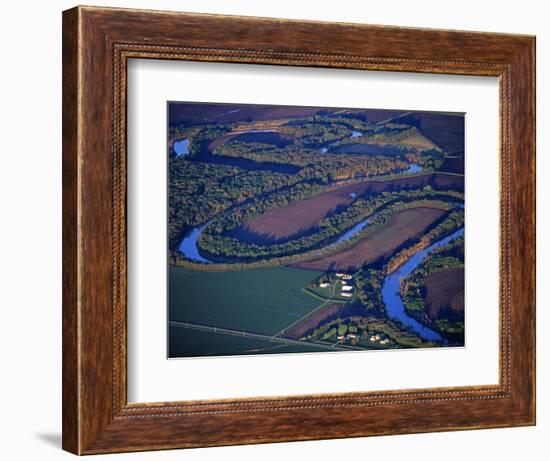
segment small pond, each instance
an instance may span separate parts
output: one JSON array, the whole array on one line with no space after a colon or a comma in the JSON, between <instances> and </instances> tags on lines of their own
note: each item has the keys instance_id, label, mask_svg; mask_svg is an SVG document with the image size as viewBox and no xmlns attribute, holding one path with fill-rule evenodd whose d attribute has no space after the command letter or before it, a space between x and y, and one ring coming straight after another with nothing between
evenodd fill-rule
<instances>
[{"instance_id":1,"label":"small pond","mask_svg":"<svg viewBox=\"0 0 550 461\"><path fill-rule=\"evenodd\" d=\"M188 155L189 153L189 140L190 139L186 138L175 142L173 146L174 151L178 157L183 155L184 156Z\"/></svg>"}]
</instances>

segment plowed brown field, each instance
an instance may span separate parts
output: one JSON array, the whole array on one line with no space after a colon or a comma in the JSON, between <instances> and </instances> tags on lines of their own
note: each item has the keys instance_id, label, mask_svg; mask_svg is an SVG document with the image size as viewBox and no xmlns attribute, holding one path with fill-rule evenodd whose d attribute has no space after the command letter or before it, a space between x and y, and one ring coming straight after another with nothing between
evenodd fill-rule
<instances>
[{"instance_id":1,"label":"plowed brown field","mask_svg":"<svg viewBox=\"0 0 550 461\"><path fill-rule=\"evenodd\" d=\"M453 320L463 319L464 313L464 268L455 268L431 274L426 281L426 288L425 309L433 319L446 318Z\"/></svg>"},{"instance_id":2,"label":"plowed brown field","mask_svg":"<svg viewBox=\"0 0 550 461\"><path fill-rule=\"evenodd\" d=\"M422 207L420 208L408 209L395 213L385 225L352 245L336 253L305 261L294 264L293 267L325 271L330 270L337 271L350 271L359 269L365 264L371 263L383 258L389 257L402 245L409 240L418 238L447 212L439 209Z\"/></svg>"},{"instance_id":3,"label":"plowed brown field","mask_svg":"<svg viewBox=\"0 0 550 461\"><path fill-rule=\"evenodd\" d=\"M341 185L307 199L298 201L284 207L271 210L232 231L229 235L247 243L267 244L283 242L311 233L322 219L349 206L354 199L349 195L353 193L357 196L385 191L395 191L413 189L419 189L429 184L435 189L451 189L463 191L464 185L462 177L435 173L431 175L422 175L384 181L367 181L362 183Z\"/></svg>"}]
</instances>

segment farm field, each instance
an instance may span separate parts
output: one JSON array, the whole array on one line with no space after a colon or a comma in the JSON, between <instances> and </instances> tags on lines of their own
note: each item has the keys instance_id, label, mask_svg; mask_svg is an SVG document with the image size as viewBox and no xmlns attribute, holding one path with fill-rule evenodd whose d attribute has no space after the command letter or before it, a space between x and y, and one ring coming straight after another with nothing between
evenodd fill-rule
<instances>
[{"instance_id":1,"label":"farm field","mask_svg":"<svg viewBox=\"0 0 550 461\"><path fill-rule=\"evenodd\" d=\"M254 116L254 120L276 120L303 117L312 116L319 112L321 108L309 107L267 106L236 105L232 104L214 104L189 103L185 104L169 104L169 115L171 123L176 124L195 124L213 120L224 123L244 120Z\"/></svg>"},{"instance_id":2,"label":"farm field","mask_svg":"<svg viewBox=\"0 0 550 461\"><path fill-rule=\"evenodd\" d=\"M374 123L379 123L385 120L391 119L398 116L404 112L401 110L369 110L367 113L367 121Z\"/></svg>"},{"instance_id":3,"label":"farm field","mask_svg":"<svg viewBox=\"0 0 550 461\"><path fill-rule=\"evenodd\" d=\"M345 307L339 303L326 303L324 306L302 320L296 323L289 328L285 329L284 334L285 337L294 338L301 338L310 330L316 327L320 323L338 315Z\"/></svg>"},{"instance_id":4,"label":"farm field","mask_svg":"<svg viewBox=\"0 0 550 461\"><path fill-rule=\"evenodd\" d=\"M281 267L235 271L213 272L195 271L184 268L171 266L169 270L169 320L174 321L189 322L203 325L223 327L231 329L272 335L294 322L319 306L323 302L303 292L302 287L320 275L321 272Z\"/></svg>"},{"instance_id":5,"label":"farm field","mask_svg":"<svg viewBox=\"0 0 550 461\"><path fill-rule=\"evenodd\" d=\"M451 173L460 174L464 174L465 165L465 161L463 155L457 154L458 155L446 157L443 164L440 168L440 171L443 171Z\"/></svg>"},{"instance_id":6,"label":"farm field","mask_svg":"<svg viewBox=\"0 0 550 461\"><path fill-rule=\"evenodd\" d=\"M360 195L368 188L367 183L359 183L340 186L307 199L294 202L288 206L271 210L263 214L259 217L247 223L229 234L247 242L264 243L271 243L284 241L304 234L321 220L334 212L340 207L345 207L353 202L352 193Z\"/></svg>"},{"instance_id":7,"label":"farm field","mask_svg":"<svg viewBox=\"0 0 550 461\"><path fill-rule=\"evenodd\" d=\"M421 235L444 215L445 211L439 209L422 207L396 212L385 225L365 237L354 244L336 253L294 264L293 267L323 271L331 270L352 271L360 269L364 264L371 263L391 255L406 242Z\"/></svg>"},{"instance_id":8,"label":"farm field","mask_svg":"<svg viewBox=\"0 0 550 461\"><path fill-rule=\"evenodd\" d=\"M432 113L421 113L419 116L421 120L421 125L420 132L438 146L450 155L464 154L464 140L465 124L463 116L451 115L444 115Z\"/></svg>"},{"instance_id":9,"label":"farm field","mask_svg":"<svg viewBox=\"0 0 550 461\"><path fill-rule=\"evenodd\" d=\"M448 157L440 168L441 171L459 174L464 174L465 148L464 141L465 125L464 118L459 116L453 115L441 116L437 114L431 114L427 113L421 115L421 133L430 139L439 147L446 151Z\"/></svg>"},{"instance_id":10,"label":"farm field","mask_svg":"<svg viewBox=\"0 0 550 461\"><path fill-rule=\"evenodd\" d=\"M436 272L428 276L425 287L426 288L425 309L433 319L438 319L442 313L447 319L449 314L453 317L463 317L464 307L464 268L455 268L439 272ZM447 311L450 307L450 312Z\"/></svg>"},{"instance_id":11,"label":"farm field","mask_svg":"<svg viewBox=\"0 0 550 461\"><path fill-rule=\"evenodd\" d=\"M234 355L282 353L303 352L321 352L327 350L308 343L290 345L277 342L246 337L240 337L232 335L220 333L213 333L185 328L171 326L169 329L169 357L196 357Z\"/></svg>"},{"instance_id":12,"label":"farm field","mask_svg":"<svg viewBox=\"0 0 550 461\"><path fill-rule=\"evenodd\" d=\"M429 185L437 190L458 189L463 185L463 180L455 176L433 173L395 179L378 181L374 180L336 186L310 198L294 202L287 206L270 210L227 234L245 242L264 244L282 242L305 235L318 225L320 220L348 206L354 201L353 194L357 197L365 195L387 191L396 191L412 189L419 189Z\"/></svg>"},{"instance_id":13,"label":"farm field","mask_svg":"<svg viewBox=\"0 0 550 461\"><path fill-rule=\"evenodd\" d=\"M398 142L398 145L409 146L420 149L433 149L437 147L433 142L424 136L420 133L417 133L404 139Z\"/></svg>"}]
</instances>

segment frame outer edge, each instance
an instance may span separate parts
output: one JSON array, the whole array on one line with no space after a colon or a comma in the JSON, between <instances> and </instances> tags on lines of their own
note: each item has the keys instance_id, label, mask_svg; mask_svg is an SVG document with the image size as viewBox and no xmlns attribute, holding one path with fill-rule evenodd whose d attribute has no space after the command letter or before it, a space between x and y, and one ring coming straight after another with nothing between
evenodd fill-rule
<instances>
[{"instance_id":1,"label":"frame outer edge","mask_svg":"<svg viewBox=\"0 0 550 461\"><path fill-rule=\"evenodd\" d=\"M516 309L521 309L525 312L523 316L516 316L523 321L515 340L521 342L524 350L516 366L524 372L518 378L519 410L526 425L536 425L536 37L530 37L521 53L517 55L514 65L516 74L513 88L514 102L517 106L511 110L522 114L514 119L513 135L517 138L512 144L518 149L513 159L514 163L512 178L521 178L521 183L518 187L516 202L512 206L513 212L518 212L517 219L523 225L517 227L518 253L512 257L517 259L515 264L522 269L512 273L512 283L517 291ZM518 254L526 255L521 259ZM516 345L516 351L521 347Z\"/></svg>"},{"instance_id":2,"label":"frame outer edge","mask_svg":"<svg viewBox=\"0 0 550 461\"><path fill-rule=\"evenodd\" d=\"M537 357L536 350L537 344L536 337L537 333L536 322L537 303L536 278L537 267L536 262L536 235L537 229L536 225L537 215L537 206L536 191L537 187L536 178L536 162L537 142L536 138L537 126L536 122L537 116L536 108L537 92L536 76L537 60L537 38L533 35L530 50L530 54L532 61L532 76L531 83L532 87L531 104L533 129L531 138L531 146L533 159L532 178L531 180L534 188L533 206L532 213L534 225L534 235L535 249L533 271L532 275L534 282L534 300L533 304L534 314L532 329L533 329L533 345L534 351L532 359L532 364L533 374L532 378L533 384L533 390L531 406L532 414L532 425L537 426Z\"/></svg>"},{"instance_id":3,"label":"frame outer edge","mask_svg":"<svg viewBox=\"0 0 550 461\"><path fill-rule=\"evenodd\" d=\"M103 122L105 128L108 108L95 105L95 97L103 104L112 94L101 74L105 64L110 70L112 63L108 54L123 32L133 30L119 25L129 11L78 7L63 13L63 430L63 449L76 454L87 454L250 443L259 443L415 432L430 432L438 430L432 426L389 428L370 432L357 428L358 419L352 432L324 431L314 425L306 432L299 434L289 432L288 428L295 425L294 416L287 414L287 426L283 425L277 434L273 434L272 420L278 425L282 419L268 413L262 414L263 423L272 435L243 433L247 428L261 426L262 420L242 414L215 416L228 433L218 434L209 430L214 417L210 415L197 416L194 420L175 413L169 428L172 432L193 430L195 436L162 443L151 443L141 437L155 436L154 430L167 420L158 415L145 419L143 414L131 419L120 417L115 399L107 398L106 383L111 380L111 374L107 375L105 361L108 350L115 349L115 343L107 345L106 337L115 331L107 315L106 285L101 285L111 273L104 260L98 260L93 245L105 242L110 220L101 208L107 196L106 186L116 180L107 172L105 161L100 154L106 152L106 141L102 138L96 142L88 137L96 128L94 122ZM506 407L513 419L473 424L460 420L445 426L442 430L457 430L534 424L534 340L532 336L516 362L515 373L520 373L522 384L527 383L531 391ZM525 112L524 157L520 162L524 168L521 183L527 186L519 214L534 213L534 172L534 81L525 75L521 93L531 105ZM524 71L534 70L534 40L503 35L498 37L507 42L515 55L503 54L499 59L517 62L518 54L522 55ZM519 325L523 331L532 332L535 318L522 318L533 313L534 294L530 293L515 311L525 310ZM534 259L534 232L527 229L523 245L530 251L522 260L531 263ZM523 293L534 287L534 266L526 269L521 279L528 282ZM466 403L474 416L488 406ZM226 17L234 31L244 18ZM460 45L460 36L449 31L445 33ZM309 411L304 408L298 415L307 421ZM329 419L339 411L333 409L323 417ZM89 219L99 215L106 220L100 223ZM88 88L91 81L99 82L95 91ZM198 15L182 15L178 17L196 20ZM289 25L302 25L302 21L283 21ZM219 438L205 439L205 430ZM527 222L534 225L534 215L529 215ZM512 147L520 143L512 136ZM279 24L276 19L266 20L271 24ZM91 172L99 184L92 184ZM437 404L425 402L434 409ZM487 40L493 40L495 36L487 35ZM421 32L410 30L415 36ZM521 375L529 370L529 377ZM271 52L260 47L260 52ZM490 44L502 47L504 43Z\"/></svg>"},{"instance_id":4,"label":"frame outer edge","mask_svg":"<svg viewBox=\"0 0 550 461\"><path fill-rule=\"evenodd\" d=\"M536 377L536 330L535 317L536 297L535 293L536 221L535 211L536 203L535 176L536 172L535 145L535 37L528 37L510 62L509 75L510 106L508 110L513 115L509 123L510 161L510 174L508 187L509 201L509 219L513 224L510 231L510 244L508 250L510 261L509 284L510 296L510 356L511 378L510 389L514 405L513 410L514 426L532 426L536 424L536 399L535 395Z\"/></svg>"},{"instance_id":5,"label":"frame outer edge","mask_svg":"<svg viewBox=\"0 0 550 461\"><path fill-rule=\"evenodd\" d=\"M62 449L75 454L81 453L80 440L80 376L79 319L79 280L78 230L79 176L79 112L80 98L79 77L80 9L74 8L63 12L62 17L62 171L62 343Z\"/></svg>"}]
</instances>

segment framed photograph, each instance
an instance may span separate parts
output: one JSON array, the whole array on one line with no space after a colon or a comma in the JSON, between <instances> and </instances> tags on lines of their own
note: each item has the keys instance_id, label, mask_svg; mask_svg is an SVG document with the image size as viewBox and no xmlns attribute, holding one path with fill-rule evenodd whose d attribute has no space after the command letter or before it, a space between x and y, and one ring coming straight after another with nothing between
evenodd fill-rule
<instances>
[{"instance_id":1,"label":"framed photograph","mask_svg":"<svg viewBox=\"0 0 550 461\"><path fill-rule=\"evenodd\" d=\"M528 36L87 7L77 7L63 13L63 447L70 452L86 454L531 425L535 424L535 38Z\"/></svg>"},{"instance_id":2,"label":"framed photograph","mask_svg":"<svg viewBox=\"0 0 550 461\"><path fill-rule=\"evenodd\" d=\"M168 238L169 358L439 347L464 347L464 113L451 113L269 105L199 103L168 102Z\"/></svg>"}]
</instances>

